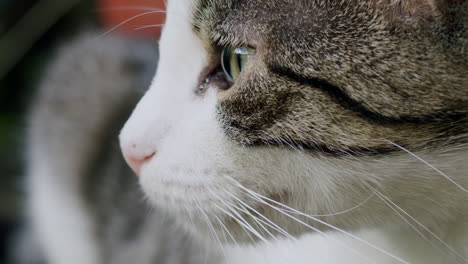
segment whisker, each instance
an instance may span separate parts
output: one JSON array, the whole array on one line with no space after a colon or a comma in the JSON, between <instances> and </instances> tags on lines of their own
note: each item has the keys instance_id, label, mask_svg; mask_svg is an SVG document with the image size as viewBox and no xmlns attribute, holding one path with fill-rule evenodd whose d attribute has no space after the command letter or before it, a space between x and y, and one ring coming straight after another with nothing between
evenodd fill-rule
<instances>
[{"instance_id":1,"label":"whisker","mask_svg":"<svg viewBox=\"0 0 468 264\"><path fill-rule=\"evenodd\" d=\"M155 24L153 25L147 25L134 28L133 30L140 30L150 28L161 27L165 25L163 24Z\"/></svg>"},{"instance_id":2,"label":"whisker","mask_svg":"<svg viewBox=\"0 0 468 264\"><path fill-rule=\"evenodd\" d=\"M116 6L116 7L98 8L94 9L96 13L97 12L114 11L126 10L124 11L130 10L134 10L151 11L164 10L162 9L153 7L145 6Z\"/></svg>"},{"instance_id":3,"label":"whisker","mask_svg":"<svg viewBox=\"0 0 468 264\"><path fill-rule=\"evenodd\" d=\"M259 201L277 211L301 224L318 233L328 238L333 240L338 243L342 246L355 254L360 257L369 262L373 262L370 259L360 253L343 242L338 240L339 239L331 238L329 235L322 231L314 227L295 217L289 214L282 209L278 207L272 205L260 199L257 201ZM251 195L252 198L257 199L259 198Z\"/></svg>"},{"instance_id":4,"label":"whisker","mask_svg":"<svg viewBox=\"0 0 468 264\"><path fill-rule=\"evenodd\" d=\"M228 240L226 234L226 229L224 228L222 228L221 232L222 231L223 238L223 242L227 242ZM218 223L219 224L222 224L219 218L219 217L216 216L215 219ZM221 225L220 226L222 227Z\"/></svg>"},{"instance_id":5,"label":"whisker","mask_svg":"<svg viewBox=\"0 0 468 264\"><path fill-rule=\"evenodd\" d=\"M200 212L201 212L206 223L207 224L211 234L212 234L213 238L217 241L218 245L221 249L223 249L221 241L218 236L209 218L202 207L199 199L196 193L194 192L193 191L195 199L195 204ZM225 253L223 250L223 254Z\"/></svg>"},{"instance_id":6,"label":"whisker","mask_svg":"<svg viewBox=\"0 0 468 264\"><path fill-rule=\"evenodd\" d=\"M284 235L290 239L295 241L298 240L286 231L280 227L271 220L250 206L234 195L228 192L227 193L227 194L249 209L254 212L262 218L266 220L269 223L264 223L267 225ZM260 219L258 219L258 220L264 222Z\"/></svg>"},{"instance_id":7,"label":"whisker","mask_svg":"<svg viewBox=\"0 0 468 264\"><path fill-rule=\"evenodd\" d=\"M103 37L109 34L118 28L127 23L133 20L146 15L158 13L166 13L166 11L162 10L154 10L156 11L151 11L142 13L132 17L124 21L113 27L101 35L100 37Z\"/></svg>"},{"instance_id":8,"label":"whisker","mask_svg":"<svg viewBox=\"0 0 468 264\"><path fill-rule=\"evenodd\" d=\"M357 205L345 210L337 212L337 213L323 214L319 214L309 215L312 217L322 217L335 216L347 213L360 207L367 203L374 195L376 195L377 190L374 190L369 197L368 196L365 200L358 204ZM291 213L295 213L291 211L286 209L284 210Z\"/></svg>"},{"instance_id":9,"label":"whisker","mask_svg":"<svg viewBox=\"0 0 468 264\"><path fill-rule=\"evenodd\" d=\"M390 257L403 263L409 264L409 262L373 244L368 241L342 229L341 229L321 220L314 217L308 215L286 205L280 203L276 201L257 193L245 187L230 177L227 177L232 180L241 188L247 192L250 193L253 198L257 197L257 199L265 204L289 217L306 226L313 230L322 234L326 234L325 233L292 216L288 214L283 210L264 201L265 200L283 207L288 209L292 211L296 214L301 215L314 221L322 224L332 229L342 233L380 252L385 254Z\"/></svg>"},{"instance_id":10,"label":"whisker","mask_svg":"<svg viewBox=\"0 0 468 264\"><path fill-rule=\"evenodd\" d=\"M231 213L226 211L226 210L215 204L214 206L219 210L221 211L233 219L242 227L253 243L256 241L251 237L250 233L253 233L251 229L248 227L240 220L234 215ZM256 236L258 237L257 234Z\"/></svg>"},{"instance_id":11,"label":"whisker","mask_svg":"<svg viewBox=\"0 0 468 264\"><path fill-rule=\"evenodd\" d=\"M216 214L212 215L214 216L220 225L226 232L231 239L237 247L239 247L238 243L227 227L225 226L219 217Z\"/></svg>"},{"instance_id":12,"label":"whisker","mask_svg":"<svg viewBox=\"0 0 468 264\"><path fill-rule=\"evenodd\" d=\"M381 193L377 191L376 194L378 196L392 208L392 209L396 208L397 209L408 217L418 225L441 243L448 249L453 253L459 257L464 260L464 262L468 263L468 259L467 259L457 251L454 249L444 241L438 236L413 217L403 209L396 204L387 197ZM435 247L439 249L441 249L434 244L415 227L407 221L407 223L411 226L423 237L427 240ZM404 219L406 219L400 213L399 215ZM394 208L390 206L391 204Z\"/></svg>"},{"instance_id":13,"label":"whisker","mask_svg":"<svg viewBox=\"0 0 468 264\"><path fill-rule=\"evenodd\" d=\"M269 243L264 237L243 218L240 214L224 201L214 192L212 190L208 189L212 195L213 195L222 203L234 214L238 217L234 219L237 219L241 222L243 222L245 228L246 228L261 240L266 243ZM220 208L219 206L216 207Z\"/></svg>"},{"instance_id":14,"label":"whisker","mask_svg":"<svg viewBox=\"0 0 468 264\"><path fill-rule=\"evenodd\" d=\"M456 186L463 191L468 194L468 190L459 184L454 180L443 172L420 157L416 155L416 154L401 146L393 142L386 139L383 139L386 141L400 149L406 152L418 160L425 164L432 169L444 177L451 182Z\"/></svg>"},{"instance_id":15,"label":"whisker","mask_svg":"<svg viewBox=\"0 0 468 264\"><path fill-rule=\"evenodd\" d=\"M383 197L379 194L376 195L388 206L402 219L422 237L434 247L440 250L440 248L438 247L430 240L415 226L405 217L400 213L397 210L394 205L393 205Z\"/></svg>"},{"instance_id":16,"label":"whisker","mask_svg":"<svg viewBox=\"0 0 468 264\"><path fill-rule=\"evenodd\" d=\"M233 204L230 205L234 207L234 208L246 214L246 215L251 217L255 222L257 226L258 226L274 239L277 240L279 240L276 236L271 233L260 221L261 220L256 217L250 212L246 209L244 208L246 207L241 208ZM241 206L243 205L238 205Z\"/></svg>"}]
</instances>

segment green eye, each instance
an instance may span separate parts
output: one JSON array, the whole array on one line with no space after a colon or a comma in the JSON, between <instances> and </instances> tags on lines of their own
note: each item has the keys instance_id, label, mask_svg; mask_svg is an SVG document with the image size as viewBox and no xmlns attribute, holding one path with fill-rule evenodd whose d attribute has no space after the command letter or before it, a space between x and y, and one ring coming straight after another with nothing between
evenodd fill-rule
<instances>
[{"instance_id":1,"label":"green eye","mask_svg":"<svg viewBox=\"0 0 468 264\"><path fill-rule=\"evenodd\" d=\"M222 54L221 63L225 74L229 80L229 81L234 82L237 80L244 67L249 59L251 55L255 54L255 49L245 46L235 47L227 46L223 49Z\"/></svg>"}]
</instances>

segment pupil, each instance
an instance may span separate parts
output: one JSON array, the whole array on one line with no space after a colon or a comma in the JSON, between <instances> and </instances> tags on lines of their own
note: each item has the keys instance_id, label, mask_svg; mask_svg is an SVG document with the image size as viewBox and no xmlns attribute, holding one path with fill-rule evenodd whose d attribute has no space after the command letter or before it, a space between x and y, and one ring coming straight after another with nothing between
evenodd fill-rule
<instances>
[{"instance_id":1,"label":"pupil","mask_svg":"<svg viewBox=\"0 0 468 264\"><path fill-rule=\"evenodd\" d=\"M240 55L236 53L235 52L235 57L239 71L239 73L242 72L242 65L243 67L242 60L243 60L241 55Z\"/></svg>"},{"instance_id":2,"label":"pupil","mask_svg":"<svg viewBox=\"0 0 468 264\"><path fill-rule=\"evenodd\" d=\"M223 49L222 60L222 64L221 62L224 71L229 81L234 82L233 75L232 77L231 70L231 64L232 52L232 48L229 46L228 46Z\"/></svg>"},{"instance_id":3,"label":"pupil","mask_svg":"<svg viewBox=\"0 0 468 264\"><path fill-rule=\"evenodd\" d=\"M227 78L231 82L235 82L241 73L243 69L243 67L247 62L249 58L255 51L255 50L246 46L234 47L230 46L226 46L222 52L222 56L221 61L222 67Z\"/></svg>"}]
</instances>

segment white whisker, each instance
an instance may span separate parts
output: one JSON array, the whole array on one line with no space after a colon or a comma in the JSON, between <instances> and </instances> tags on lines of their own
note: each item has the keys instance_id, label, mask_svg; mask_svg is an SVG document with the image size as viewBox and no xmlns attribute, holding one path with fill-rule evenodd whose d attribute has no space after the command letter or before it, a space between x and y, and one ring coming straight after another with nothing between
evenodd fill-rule
<instances>
[{"instance_id":1,"label":"white whisker","mask_svg":"<svg viewBox=\"0 0 468 264\"><path fill-rule=\"evenodd\" d=\"M462 186L450 177L440 170L423 159L407 149L391 141L385 139L386 141L402 150L406 152L418 160L425 164L432 169L444 177L451 182L456 186L463 191L468 194L468 190Z\"/></svg>"},{"instance_id":2,"label":"white whisker","mask_svg":"<svg viewBox=\"0 0 468 264\"><path fill-rule=\"evenodd\" d=\"M322 217L335 216L347 213L356 209L362 206L368 202L376 193L376 190L374 190L369 197L368 196L365 200L358 204L357 205L345 210L337 212L338 213L322 214L317 214L311 215L309 216L316 217ZM287 211L291 213L295 213L291 211L286 209L285 211Z\"/></svg>"},{"instance_id":3,"label":"white whisker","mask_svg":"<svg viewBox=\"0 0 468 264\"><path fill-rule=\"evenodd\" d=\"M269 231L262 223L262 221L255 216L244 207L241 205L238 206L236 205L231 204L234 208L244 213L248 216L252 218L256 224L258 226L274 239L277 240L279 239ZM242 207L239 207L240 206Z\"/></svg>"},{"instance_id":4,"label":"white whisker","mask_svg":"<svg viewBox=\"0 0 468 264\"><path fill-rule=\"evenodd\" d=\"M268 222L269 223L264 223L280 233L284 235L290 239L296 241L294 240L298 240L286 231L280 227L271 220L263 215L253 208L232 194L228 192L226 193L229 195L244 206L254 212L262 218ZM260 221L262 220L260 219L259 219Z\"/></svg>"},{"instance_id":5,"label":"white whisker","mask_svg":"<svg viewBox=\"0 0 468 264\"><path fill-rule=\"evenodd\" d=\"M103 37L109 34L118 28L127 23L133 20L146 15L158 13L164 13L167 11L161 10L154 10L156 11L151 11L142 13L132 17L124 21L113 27L101 35L100 37Z\"/></svg>"},{"instance_id":6,"label":"white whisker","mask_svg":"<svg viewBox=\"0 0 468 264\"><path fill-rule=\"evenodd\" d=\"M229 230L223 223L219 217L215 214L213 215L220 225L226 232L231 239L237 247L239 247L238 243L232 234Z\"/></svg>"},{"instance_id":7,"label":"white whisker","mask_svg":"<svg viewBox=\"0 0 468 264\"><path fill-rule=\"evenodd\" d=\"M161 27L165 24L155 24L151 25L147 25L134 28L133 30L140 30L150 28Z\"/></svg>"},{"instance_id":8,"label":"white whisker","mask_svg":"<svg viewBox=\"0 0 468 264\"><path fill-rule=\"evenodd\" d=\"M303 225L316 232L335 241L345 248L349 250L358 256L369 262L373 262L365 256L361 254L357 251L344 243L343 242L329 236L324 232L316 228L293 216L289 214L282 209L272 205L252 195L251 197L270 207L275 210Z\"/></svg>"},{"instance_id":9,"label":"white whisker","mask_svg":"<svg viewBox=\"0 0 468 264\"><path fill-rule=\"evenodd\" d=\"M237 216L235 219L239 220L239 225L242 221L243 224L241 224L261 240L266 243L269 243L262 235L245 220L240 214L224 201L214 192L212 190L208 189L210 192L212 194L222 203L235 215ZM222 207L217 206L220 210L221 208ZM224 209L223 211L226 213Z\"/></svg>"},{"instance_id":10,"label":"white whisker","mask_svg":"<svg viewBox=\"0 0 468 264\"><path fill-rule=\"evenodd\" d=\"M403 209L396 204L387 197L381 193L377 191L376 194L378 196L388 204L391 205L397 209L412 220L424 230L427 232L441 243L448 249L453 253L462 259L468 264L468 260L461 254L454 249L434 233L413 217ZM440 249L440 248L436 246L428 239L422 234L414 227L415 230L422 236L428 240L431 244L432 245ZM412 226L409 222L406 222ZM402 215L402 218L407 219L403 217Z\"/></svg>"},{"instance_id":11,"label":"white whisker","mask_svg":"<svg viewBox=\"0 0 468 264\"><path fill-rule=\"evenodd\" d=\"M396 208L383 197L379 194L376 195L388 206L404 221L416 232L428 242L435 248L440 249L439 247L438 247L430 240L415 226L405 217L400 213L398 212Z\"/></svg>"},{"instance_id":12,"label":"white whisker","mask_svg":"<svg viewBox=\"0 0 468 264\"><path fill-rule=\"evenodd\" d=\"M195 204L200 212L202 213L203 217L204 218L213 237L217 242L219 247L222 249L223 249L221 240L220 240L218 235L217 235L216 231L213 226L209 218L203 209L200 202L198 197L196 193L194 191L195 203ZM223 254L225 255L225 253L223 250Z\"/></svg>"},{"instance_id":13,"label":"white whisker","mask_svg":"<svg viewBox=\"0 0 468 264\"><path fill-rule=\"evenodd\" d=\"M117 7L99 8L94 9L98 12L112 11L116 10L114 11L126 10L124 11L131 10L150 11L162 11L162 9L153 7L143 6L117 6Z\"/></svg>"},{"instance_id":14,"label":"white whisker","mask_svg":"<svg viewBox=\"0 0 468 264\"><path fill-rule=\"evenodd\" d=\"M250 238L252 242L256 242L255 241L250 235L251 232L253 234L259 238L262 236L255 234L257 232L253 229L252 231L252 227L246 225L243 221L239 220L236 216L217 205L214 205L215 207L233 219L241 226Z\"/></svg>"},{"instance_id":15,"label":"white whisker","mask_svg":"<svg viewBox=\"0 0 468 264\"><path fill-rule=\"evenodd\" d=\"M241 188L252 195L253 198L257 197L257 199L265 204L278 211L283 213L287 216L310 228L311 229L322 234L325 233L292 216L288 214L282 209L274 206L264 201L265 200L273 203L290 210L296 214L301 215L314 221L324 225L332 229L342 233L380 252L385 254L390 257L402 263L410 264L409 262L373 244L368 241L361 238L351 233L339 228L332 225L319 219L308 215L297 210L293 208L278 202L267 197L257 193L245 187L239 183L235 180L229 177L233 181Z\"/></svg>"}]
</instances>

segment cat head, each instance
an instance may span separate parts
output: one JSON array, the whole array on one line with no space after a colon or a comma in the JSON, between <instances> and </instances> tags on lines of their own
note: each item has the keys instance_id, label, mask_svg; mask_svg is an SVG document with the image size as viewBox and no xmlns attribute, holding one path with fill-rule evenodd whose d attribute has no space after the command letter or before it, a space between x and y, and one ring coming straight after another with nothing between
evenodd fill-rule
<instances>
[{"instance_id":1,"label":"cat head","mask_svg":"<svg viewBox=\"0 0 468 264\"><path fill-rule=\"evenodd\" d=\"M168 7L166 23L160 43L160 62L153 84L138 105L121 133L121 146L127 160L137 173L144 191L151 202L172 212L190 229L201 234L229 232L233 240L264 239L278 235L293 236L311 229L356 228L385 225L398 225L403 221L393 213L392 202L424 219L426 225L439 225L451 221L465 205L468 180L464 175L467 170L463 149L467 142L468 84L468 7L467 1L431 0L370 0L364 1L304 0L171 0Z\"/></svg>"}]
</instances>

